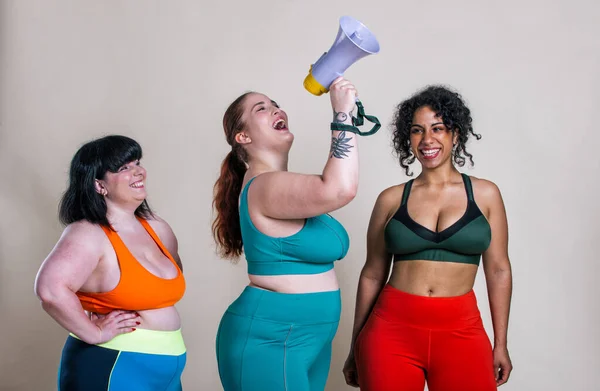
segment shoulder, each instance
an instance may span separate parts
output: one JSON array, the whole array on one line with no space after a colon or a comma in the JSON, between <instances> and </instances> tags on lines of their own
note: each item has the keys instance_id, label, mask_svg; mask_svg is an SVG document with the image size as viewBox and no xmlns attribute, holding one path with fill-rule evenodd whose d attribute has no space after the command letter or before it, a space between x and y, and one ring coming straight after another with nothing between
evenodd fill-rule
<instances>
[{"instance_id":1,"label":"shoulder","mask_svg":"<svg viewBox=\"0 0 600 391\"><path fill-rule=\"evenodd\" d=\"M500 191L497 185L493 182L489 180L476 177L472 176L469 176L473 187L473 191L476 196L483 198L495 198L500 196Z\"/></svg>"},{"instance_id":2,"label":"shoulder","mask_svg":"<svg viewBox=\"0 0 600 391\"><path fill-rule=\"evenodd\" d=\"M109 246L110 248L110 242L100 225L91 223L87 221L77 221L66 226L58 242L50 254L48 258L65 259L77 259L79 262L84 261L97 262Z\"/></svg>"},{"instance_id":3,"label":"shoulder","mask_svg":"<svg viewBox=\"0 0 600 391\"><path fill-rule=\"evenodd\" d=\"M154 215L146 220L159 237L165 244L170 243L176 242L176 237L173 230L169 224L162 218L156 214L152 214Z\"/></svg>"},{"instance_id":4,"label":"shoulder","mask_svg":"<svg viewBox=\"0 0 600 391\"><path fill-rule=\"evenodd\" d=\"M389 187L383 190L379 195L376 202L382 204L387 204L400 203L404 190L408 182L403 183Z\"/></svg>"},{"instance_id":5,"label":"shoulder","mask_svg":"<svg viewBox=\"0 0 600 391\"><path fill-rule=\"evenodd\" d=\"M72 241L84 243L90 246L101 244L107 238L103 230L100 225L91 223L85 220L80 220L66 226L61 236L61 241Z\"/></svg>"},{"instance_id":6,"label":"shoulder","mask_svg":"<svg viewBox=\"0 0 600 391\"><path fill-rule=\"evenodd\" d=\"M470 177L471 179L475 201L485 213L487 217L495 211L500 211L504 210L504 204L499 187L492 181L475 177Z\"/></svg>"},{"instance_id":7,"label":"shoulder","mask_svg":"<svg viewBox=\"0 0 600 391\"><path fill-rule=\"evenodd\" d=\"M406 183L401 184L392 186L385 189L379 194L375 203L374 210L380 213L388 214L392 214L399 208Z\"/></svg>"}]
</instances>

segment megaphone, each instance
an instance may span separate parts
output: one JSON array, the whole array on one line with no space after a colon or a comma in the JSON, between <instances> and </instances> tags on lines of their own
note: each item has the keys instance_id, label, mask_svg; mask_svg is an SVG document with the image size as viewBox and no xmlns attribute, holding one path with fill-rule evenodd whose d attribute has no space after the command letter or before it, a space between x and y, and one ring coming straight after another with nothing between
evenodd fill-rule
<instances>
[{"instance_id":1,"label":"megaphone","mask_svg":"<svg viewBox=\"0 0 600 391\"><path fill-rule=\"evenodd\" d=\"M340 18L340 25L337 36L329 51L324 53L311 67L309 72L304 81L304 87L311 93L318 96L328 92L331 84L337 77L342 76L345 70L358 60L370 54L375 54L379 52L379 44L376 38L366 26L359 21L349 16L344 16Z\"/></svg>"}]
</instances>

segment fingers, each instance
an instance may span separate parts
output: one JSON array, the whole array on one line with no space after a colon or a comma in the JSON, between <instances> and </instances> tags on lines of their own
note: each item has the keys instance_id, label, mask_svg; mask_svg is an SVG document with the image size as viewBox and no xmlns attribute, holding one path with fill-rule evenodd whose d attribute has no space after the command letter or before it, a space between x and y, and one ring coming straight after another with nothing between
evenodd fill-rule
<instances>
[{"instance_id":1,"label":"fingers","mask_svg":"<svg viewBox=\"0 0 600 391\"><path fill-rule=\"evenodd\" d=\"M346 383L346 384L356 388L360 386L359 385L357 381L357 375L355 371L354 371L348 370L350 371L345 371L343 372Z\"/></svg>"},{"instance_id":2,"label":"fingers","mask_svg":"<svg viewBox=\"0 0 600 391\"><path fill-rule=\"evenodd\" d=\"M116 330L116 335L124 334L129 333L136 331L136 328L132 327L127 327L125 328L120 328Z\"/></svg>"},{"instance_id":3,"label":"fingers","mask_svg":"<svg viewBox=\"0 0 600 391\"><path fill-rule=\"evenodd\" d=\"M130 313L123 313L115 317L113 321L116 322L116 328L128 328L135 327L141 324L141 319L139 315L135 311Z\"/></svg>"},{"instance_id":4,"label":"fingers","mask_svg":"<svg viewBox=\"0 0 600 391\"><path fill-rule=\"evenodd\" d=\"M510 374L512 371L512 364L508 363L509 364L504 364L500 366L500 369L498 375L497 385L499 386L504 384L508 381Z\"/></svg>"},{"instance_id":5,"label":"fingers","mask_svg":"<svg viewBox=\"0 0 600 391\"><path fill-rule=\"evenodd\" d=\"M509 361L508 363L499 363L495 365L494 371L495 373L497 386L503 385L507 382L509 377L512 370L512 365Z\"/></svg>"}]
</instances>

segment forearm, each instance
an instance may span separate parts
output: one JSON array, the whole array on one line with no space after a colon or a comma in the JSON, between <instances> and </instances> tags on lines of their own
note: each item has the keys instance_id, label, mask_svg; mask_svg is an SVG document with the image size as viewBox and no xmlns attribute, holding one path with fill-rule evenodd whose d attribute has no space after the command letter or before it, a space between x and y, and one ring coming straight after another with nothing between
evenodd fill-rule
<instances>
[{"instance_id":1,"label":"forearm","mask_svg":"<svg viewBox=\"0 0 600 391\"><path fill-rule=\"evenodd\" d=\"M487 288L494 333L494 347L507 347L507 336L510 308L512 292L512 274L509 266L508 268L494 271L486 275Z\"/></svg>"},{"instance_id":2,"label":"forearm","mask_svg":"<svg viewBox=\"0 0 600 391\"><path fill-rule=\"evenodd\" d=\"M383 280L372 279L361 274L358 285L355 309L354 323L352 335L350 354L353 354L355 342L360 332L364 326L381 291L385 285L385 281Z\"/></svg>"},{"instance_id":3,"label":"forearm","mask_svg":"<svg viewBox=\"0 0 600 391\"><path fill-rule=\"evenodd\" d=\"M54 289L53 292L44 294L41 298L42 308L58 323L64 328L75 335L82 340L90 344L98 343L101 336L101 331L98 327L94 325L86 315L77 296L67 288Z\"/></svg>"},{"instance_id":4,"label":"forearm","mask_svg":"<svg viewBox=\"0 0 600 391\"><path fill-rule=\"evenodd\" d=\"M330 185L341 191L351 193L355 193L358 185L359 161L357 135L353 133L344 131L332 131L331 145L327 162L324 168L322 177L325 184Z\"/></svg>"}]
</instances>

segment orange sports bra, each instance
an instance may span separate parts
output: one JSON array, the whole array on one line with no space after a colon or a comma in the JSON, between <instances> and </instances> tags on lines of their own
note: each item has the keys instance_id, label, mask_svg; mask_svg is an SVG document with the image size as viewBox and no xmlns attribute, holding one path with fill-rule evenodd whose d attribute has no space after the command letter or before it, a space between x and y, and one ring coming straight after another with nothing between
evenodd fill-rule
<instances>
[{"instance_id":1,"label":"orange sports bra","mask_svg":"<svg viewBox=\"0 0 600 391\"><path fill-rule=\"evenodd\" d=\"M177 268L178 274L174 279L164 279L151 273L137 261L116 232L102 226L116 253L121 273L120 280L116 287L108 292L94 293L80 291L76 293L84 309L88 311L104 314L116 309L134 311L162 308L172 306L182 298L185 291L185 280L182 272L172 256L164 246L154 231L145 219L137 218L161 250Z\"/></svg>"}]
</instances>

